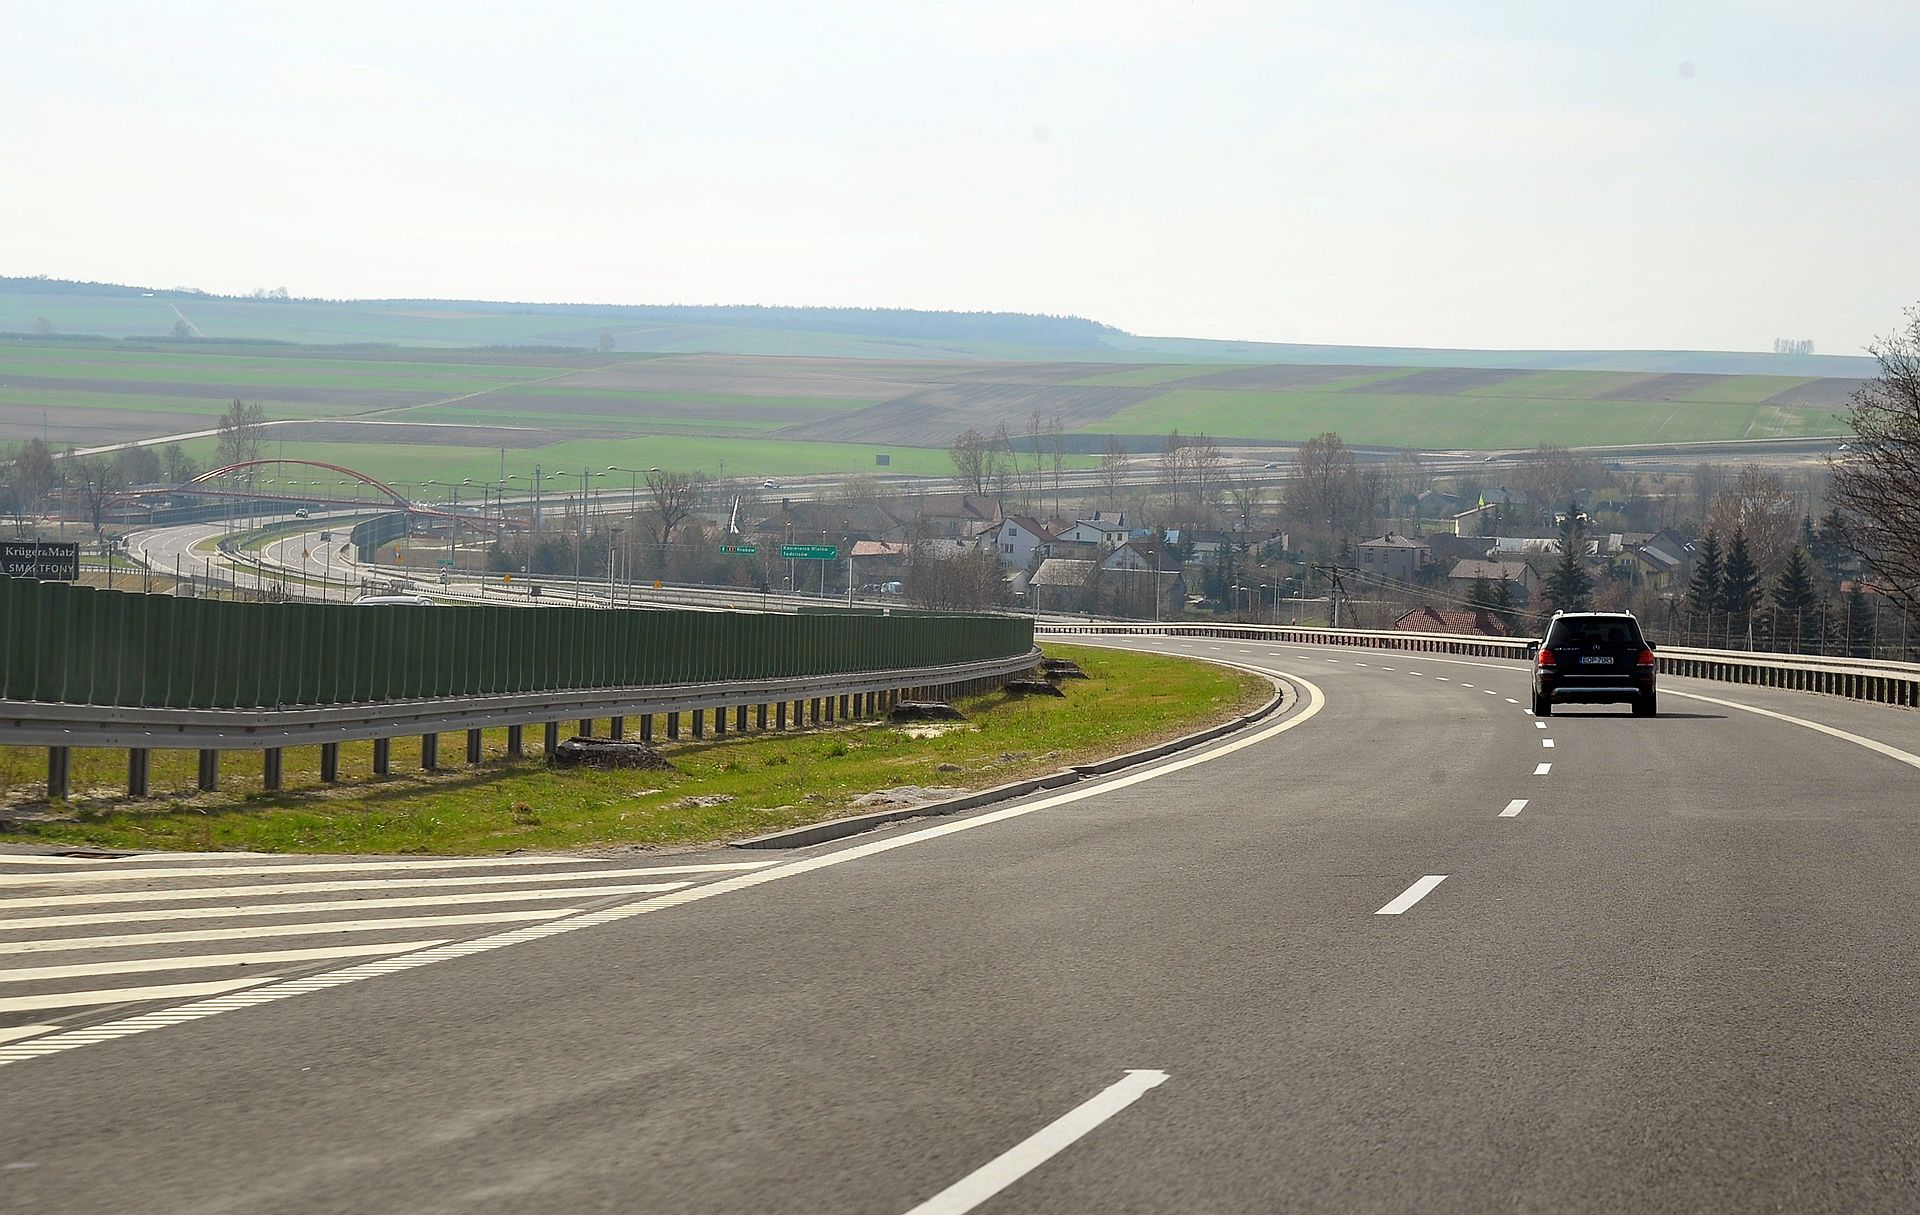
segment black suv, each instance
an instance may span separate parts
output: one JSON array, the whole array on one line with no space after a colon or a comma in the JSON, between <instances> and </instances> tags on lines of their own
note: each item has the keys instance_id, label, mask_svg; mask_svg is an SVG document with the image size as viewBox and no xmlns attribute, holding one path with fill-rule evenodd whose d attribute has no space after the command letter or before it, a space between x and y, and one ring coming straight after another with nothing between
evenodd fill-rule
<instances>
[{"instance_id":1,"label":"black suv","mask_svg":"<svg viewBox=\"0 0 1920 1215\"><path fill-rule=\"evenodd\" d=\"M1550 716L1554 702L1605 703L1631 702L1635 716L1653 716L1657 710L1656 671L1652 645L1644 639L1636 618L1629 613L1565 612L1553 615L1542 642L1528 648L1533 661L1532 706L1535 715Z\"/></svg>"}]
</instances>

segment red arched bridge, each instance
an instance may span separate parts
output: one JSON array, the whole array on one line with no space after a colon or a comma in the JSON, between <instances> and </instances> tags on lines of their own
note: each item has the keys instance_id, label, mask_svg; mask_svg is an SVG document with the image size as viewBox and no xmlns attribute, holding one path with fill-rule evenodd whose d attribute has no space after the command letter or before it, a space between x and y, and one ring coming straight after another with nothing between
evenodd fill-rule
<instances>
[{"instance_id":1,"label":"red arched bridge","mask_svg":"<svg viewBox=\"0 0 1920 1215\"><path fill-rule=\"evenodd\" d=\"M207 471L178 486L132 491L129 498L198 497L332 509L374 508L402 511L413 517L454 522L476 529L494 531L523 526L519 521L506 516L503 507L489 506L485 485L469 510L458 501L459 486L447 484L448 502L442 506L416 502L390 484L353 469L321 461L292 458L272 458L241 461Z\"/></svg>"}]
</instances>

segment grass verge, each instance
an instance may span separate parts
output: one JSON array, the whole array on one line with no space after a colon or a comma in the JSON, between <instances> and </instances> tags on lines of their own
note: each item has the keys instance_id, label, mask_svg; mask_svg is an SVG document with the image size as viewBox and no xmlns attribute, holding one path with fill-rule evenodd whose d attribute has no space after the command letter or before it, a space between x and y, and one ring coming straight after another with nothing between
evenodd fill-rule
<instances>
[{"instance_id":1,"label":"grass verge","mask_svg":"<svg viewBox=\"0 0 1920 1215\"><path fill-rule=\"evenodd\" d=\"M42 799L45 752L36 748L0 748L0 793L11 806L0 822L6 842L109 848L451 854L622 846L684 846L744 837L840 816L862 795L905 786L983 788L1136 749L1214 724L1264 703L1272 691L1267 680L1209 663L1093 647L1047 646L1048 654L1078 661L1091 678L1064 682L1066 697L1013 698L999 692L959 701L967 723L932 737L880 722L854 722L782 734L734 734L661 746L674 771L555 771L536 758L513 760L505 756L505 730L487 731L482 765L464 767L464 735L443 735L441 773L406 772L419 758L418 739L395 739L392 776L371 775L371 743L343 744L340 785L318 786L319 747L287 748L284 757L285 793L261 793L259 753L222 754L223 793L198 793L194 752L152 752L153 801L124 799L125 751L87 748L72 752L74 800L51 807ZM528 729L528 744L538 751L538 730Z\"/></svg>"}]
</instances>

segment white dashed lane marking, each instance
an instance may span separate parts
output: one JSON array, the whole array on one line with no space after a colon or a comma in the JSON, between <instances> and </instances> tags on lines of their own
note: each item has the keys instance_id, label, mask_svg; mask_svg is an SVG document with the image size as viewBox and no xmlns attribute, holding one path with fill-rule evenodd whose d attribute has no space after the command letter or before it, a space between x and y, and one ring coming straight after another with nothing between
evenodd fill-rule
<instances>
[{"instance_id":1,"label":"white dashed lane marking","mask_svg":"<svg viewBox=\"0 0 1920 1215\"><path fill-rule=\"evenodd\" d=\"M1533 775L1542 776L1549 774L1552 766L1551 763L1543 762L1537 765Z\"/></svg>"},{"instance_id":2,"label":"white dashed lane marking","mask_svg":"<svg viewBox=\"0 0 1920 1215\"><path fill-rule=\"evenodd\" d=\"M1528 804L1528 799L1514 799L1500 812L1499 817L1516 817Z\"/></svg>"},{"instance_id":3,"label":"white dashed lane marking","mask_svg":"<svg viewBox=\"0 0 1920 1215\"><path fill-rule=\"evenodd\" d=\"M1377 911L1375 915L1400 915L1418 903L1446 879L1447 875L1427 875L1417 881L1405 891Z\"/></svg>"}]
</instances>

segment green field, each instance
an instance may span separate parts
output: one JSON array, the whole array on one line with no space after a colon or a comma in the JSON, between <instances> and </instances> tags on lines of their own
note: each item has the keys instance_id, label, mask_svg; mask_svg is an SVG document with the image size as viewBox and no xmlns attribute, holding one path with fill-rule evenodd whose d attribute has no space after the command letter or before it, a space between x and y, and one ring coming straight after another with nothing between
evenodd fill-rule
<instances>
[{"instance_id":1,"label":"green field","mask_svg":"<svg viewBox=\"0 0 1920 1215\"><path fill-rule=\"evenodd\" d=\"M1085 433L1162 433L1171 429L1237 437L1300 440L1325 431L1338 432L1348 443L1450 449L1520 448L1548 444L1571 446L1835 435L1845 429L1834 409L1720 400L1642 401L1519 395L1503 384L1504 392L1450 395L1394 394L1324 390L1285 391L1177 389L1081 430Z\"/></svg>"},{"instance_id":2,"label":"green field","mask_svg":"<svg viewBox=\"0 0 1920 1215\"><path fill-rule=\"evenodd\" d=\"M847 444L772 441L743 438L656 435L621 439L565 440L534 449L505 449L505 473L519 476L514 493L528 490L538 464L552 493L565 493L569 483L577 489L581 469L598 473L612 466L644 470L651 467L753 480L883 473L951 477L951 460L942 449L880 448ZM401 443L387 444L320 441L268 447L268 455L315 460L351 468L390 483L416 487L429 480L452 484L469 478L477 485L498 483L502 465L500 448ZM212 462L215 441L203 438L182 444L202 465ZM593 478L596 489L625 488L631 478L625 472ZM876 451L890 454L890 467L875 466ZM1075 466L1094 463L1083 458Z\"/></svg>"},{"instance_id":3,"label":"green field","mask_svg":"<svg viewBox=\"0 0 1920 1215\"><path fill-rule=\"evenodd\" d=\"M43 435L55 446L87 447L207 429L236 397L261 404L269 418L317 425L266 433L272 454L331 460L402 481L499 477L498 448L507 447L509 471L578 464L660 466L761 479L876 472L875 453L894 456L886 471L919 475L951 473L943 448L964 428L1025 434L1032 416L1061 416L1075 434L1131 436L1137 449L1174 430L1230 441L1291 442L1331 430L1358 444L1473 450L1834 435L1850 382L1789 376L1186 363L1080 374L1083 364L958 362L544 350L428 350L42 340L0 340L0 444ZM438 429L407 432L346 426L350 420L430 425Z\"/></svg>"}]
</instances>

